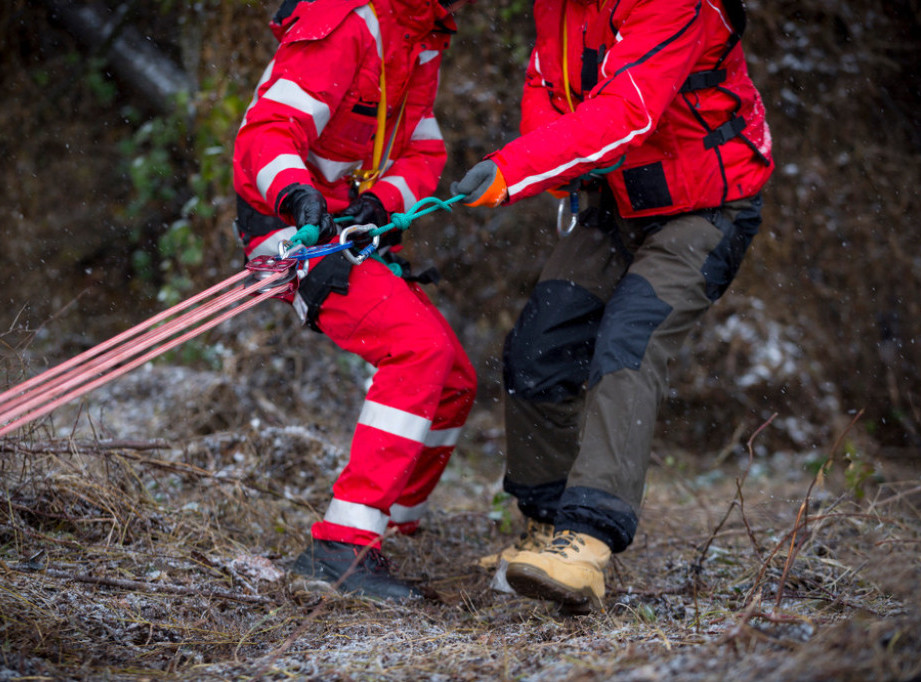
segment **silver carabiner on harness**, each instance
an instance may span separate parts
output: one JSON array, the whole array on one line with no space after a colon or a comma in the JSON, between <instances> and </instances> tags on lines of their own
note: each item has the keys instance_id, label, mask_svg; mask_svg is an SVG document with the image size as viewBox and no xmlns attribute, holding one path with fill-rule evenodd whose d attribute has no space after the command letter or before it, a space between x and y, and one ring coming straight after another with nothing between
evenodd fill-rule
<instances>
[{"instance_id":1,"label":"silver carabiner on harness","mask_svg":"<svg viewBox=\"0 0 921 682\"><path fill-rule=\"evenodd\" d=\"M349 249L345 249L344 254L347 259L355 265L359 265L365 260L378 248L380 241L380 235L374 235L370 244L364 247L356 254ZM375 224L365 224L363 225L352 225L343 229L339 236L339 243L344 244L349 240L349 236L353 233L367 233L378 228Z\"/></svg>"},{"instance_id":2,"label":"silver carabiner on harness","mask_svg":"<svg viewBox=\"0 0 921 682\"><path fill-rule=\"evenodd\" d=\"M279 241L277 249L278 257L281 259L296 258L298 252L307 250L305 246L299 243L295 243L286 239L284 239Z\"/></svg>"},{"instance_id":3,"label":"silver carabiner on harness","mask_svg":"<svg viewBox=\"0 0 921 682\"><path fill-rule=\"evenodd\" d=\"M571 192L567 198L563 198L559 200L557 215L557 232L560 237L564 237L569 235L574 230L578 223L579 202L578 197L578 192ZM569 210L569 220L568 225L564 226L567 209L567 201Z\"/></svg>"}]
</instances>

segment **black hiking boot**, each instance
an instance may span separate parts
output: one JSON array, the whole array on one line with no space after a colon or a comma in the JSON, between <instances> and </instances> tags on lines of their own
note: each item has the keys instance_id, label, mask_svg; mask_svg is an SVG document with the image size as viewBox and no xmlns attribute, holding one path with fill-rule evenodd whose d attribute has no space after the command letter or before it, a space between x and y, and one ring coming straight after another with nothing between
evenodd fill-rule
<instances>
[{"instance_id":1,"label":"black hiking boot","mask_svg":"<svg viewBox=\"0 0 921 682\"><path fill-rule=\"evenodd\" d=\"M311 547L300 554L290 570L311 579L325 583L343 593L360 595L374 599L394 601L421 598L422 594L419 590L391 576L389 563L379 548L324 540L314 539Z\"/></svg>"}]
</instances>

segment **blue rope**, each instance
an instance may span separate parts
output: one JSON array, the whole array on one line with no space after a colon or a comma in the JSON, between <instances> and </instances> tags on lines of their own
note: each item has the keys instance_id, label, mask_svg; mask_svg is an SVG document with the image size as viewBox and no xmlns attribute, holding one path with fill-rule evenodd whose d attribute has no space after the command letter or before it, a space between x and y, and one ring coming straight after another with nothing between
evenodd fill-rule
<instances>
[{"instance_id":1,"label":"blue rope","mask_svg":"<svg viewBox=\"0 0 921 682\"><path fill-rule=\"evenodd\" d=\"M405 213L391 213L391 222L383 226L370 230L367 234L372 237L378 236L392 229L407 230L415 219L438 210L452 211L451 204L463 199L466 195L458 194L444 201L436 197L427 197L417 202ZM315 246L319 235L319 228L314 225L308 224L299 228L295 234L288 241L293 245L300 245L304 247L292 253L290 257L299 260L306 260L349 248L353 243L349 241L343 244L334 244ZM353 221L352 216L341 216L334 219L336 223ZM368 255L374 251L374 246L369 245L357 256Z\"/></svg>"}]
</instances>

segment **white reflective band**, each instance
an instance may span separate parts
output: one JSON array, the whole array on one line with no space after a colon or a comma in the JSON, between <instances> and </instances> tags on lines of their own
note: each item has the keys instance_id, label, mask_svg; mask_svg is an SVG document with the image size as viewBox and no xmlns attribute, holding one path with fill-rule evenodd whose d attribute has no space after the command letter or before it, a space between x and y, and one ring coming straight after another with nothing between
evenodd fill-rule
<instances>
[{"instance_id":1,"label":"white reflective band","mask_svg":"<svg viewBox=\"0 0 921 682\"><path fill-rule=\"evenodd\" d=\"M256 86L253 97L244 114L240 128L246 125L247 119L247 115L249 112L257 102L259 98L258 93L259 88L269 79L273 69L275 60L273 58L264 70Z\"/></svg>"},{"instance_id":2,"label":"white reflective band","mask_svg":"<svg viewBox=\"0 0 921 682\"><path fill-rule=\"evenodd\" d=\"M427 50L419 53L419 64L421 65L426 63L434 59L438 56L439 52L434 50Z\"/></svg>"},{"instance_id":3,"label":"white reflective band","mask_svg":"<svg viewBox=\"0 0 921 682\"><path fill-rule=\"evenodd\" d=\"M707 5L718 14L724 27L729 33L733 33L734 31L731 25L724 16L720 8L715 4L709 0L707 0Z\"/></svg>"},{"instance_id":4,"label":"white reflective band","mask_svg":"<svg viewBox=\"0 0 921 682\"><path fill-rule=\"evenodd\" d=\"M302 324L306 324L309 308L304 300L302 296L294 295L292 302L292 306L298 318Z\"/></svg>"},{"instance_id":5,"label":"white reflective band","mask_svg":"<svg viewBox=\"0 0 921 682\"><path fill-rule=\"evenodd\" d=\"M410 189L405 179L400 176L387 176L381 178L379 182L386 182L394 186L400 193L404 202L403 210L405 211L415 204L417 200L415 196Z\"/></svg>"},{"instance_id":6,"label":"white reflective band","mask_svg":"<svg viewBox=\"0 0 921 682\"><path fill-rule=\"evenodd\" d=\"M324 517L324 521L335 524L372 532L381 536L386 530L389 517L378 509L364 505L345 501L333 498Z\"/></svg>"},{"instance_id":7,"label":"white reflective band","mask_svg":"<svg viewBox=\"0 0 921 682\"><path fill-rule=\"evenodd\" d=\"M443 137L436 119L433 117L428 117L420 120L413 132L411 138L413 140L442 140Z\"/></svg>"},{"instance_id":8,"label":"white reflective band","mask_svg":"<svg viewBox=\"0 0 921 682\"><path fill-rule=\"evenodd\" d=\"M419 521L422 517L428 506L428 502L424 501L421 503L412 507L408 507L398 504L391 505L391 521L398 524Z\"/></svg>"},{"instance_id":9,"label":"white reflective band","mask_svg":"<svg viewBox=\"0 0 921 682\"><path fill-rule=\"evenodd\" d=\"M576 158L546 172L525 178L514 185L508 187L509 195L515 195L531 185L559 175L574 166L583 163L590 163L596 161L620 146L627 144L634 138L650 130L652 126L652 119L647 115L647 122L644 127L630 132L622 138L607 145L598 151L585 157ZM636 89L644 105L642 94L628 71L627 76Z\"/></svg>"},{"instance_id":10,"label":"white reflective band","mask_svg":"<svg viewBox=\"0 0 921 682\"><path fill-rule=\"evenodd\" d=\"M293 227L286 227L275 232L270 235L257 246L249 255L250 259L260 256L278 256L278 247L281 241L290 239L297 232L297 228Z\"/></svg>"},{"instance_id":11,"label":"white reflective band","mask_svg":"<svg viewBox=\"0 0 921 682\"><path fill-rule=\"evenodd\" d=\"M307 171L307 169L302 159L297 154L281 154L261 169L257 175L257 186L264 199L267 198L268 191L275 179L281 172L294 169Z\"/></svg>"},{"instance_id":12,"label":"white reflective band","mask_svg":"<svg viewBox=\"0 0 921 682\"><path fill-rule=\"evenodd\" d=\"M424 441L424 445L429 448L444 447L453 447L457 442L462 429L458 427L456 428L437 430L430 430L426 436Z\"/></svg>"},{"instance_id":13,"label":"white reflective band","mask_svg":"<svg viewBox=\"0 0 921 682\"><path fill-rule=\"evenodd\" d=\"M373 11L368 5L362 5L353 11L363 19L369 31L374 38L377 44L377 48L378 56L383 60L383 52L381 32L378 20Z\"/></svg>"},{"instance_id":14,"label":"white reflective band","mask_svg":"<svg viewBox=\"0 0 921 682\"><path fill-rule=\"evenodd\" d=\"M350 174L361 165L361 161L336 161L321 157L311 151L308 155L307 159L313 166L317 168L326 180L331 183L336 181Z\"/></svg>"},{"instance_id":15,"label":"white reflective band","mask_svg":"<svg viewBox=\"0 0 921 682\"><path fill-rule=\"evenodd\" d=\"M263 94L263 98L283 104L312 117L318 137L322 132L330 118L330 111L328 106L305 91L296 82L286 79L279 79Z\"/></svg>"},{"instance_id":16,"label":"white reflective band","mask_svg":"<svg viewBox=\"0 0 921 682\"><path fill-rule=\"evenodd\" d=\"M424 443L425 438L431 427L431 421L402 410L369 400L365 400L357 423L394 435L408 439L418 443Z\"/></svg>"}]
</instances>

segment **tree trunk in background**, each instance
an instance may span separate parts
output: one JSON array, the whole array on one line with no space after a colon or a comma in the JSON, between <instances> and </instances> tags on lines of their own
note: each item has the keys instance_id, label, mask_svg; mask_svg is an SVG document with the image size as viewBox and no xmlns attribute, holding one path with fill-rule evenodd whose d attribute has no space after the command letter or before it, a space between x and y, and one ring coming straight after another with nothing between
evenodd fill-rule
<instances>
[{"instance_id":1,"label":"tree trunk in background","mask_svg":"<svg viewBox=\"0 0 921 682\"><path fill-rule=\"evenodd\" d=\"M45 0L54 21L58 22L86 48L106 58L116 76L134 90L159 112L167 113L175 109L177 97L191 93L194 88L192 79L137 30L123 22L121 13L113 13L97 5L78 5L67 0Z\"/></svg>"}]
</instances>

